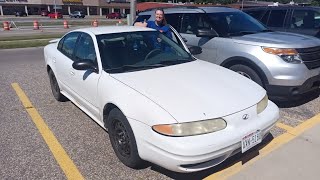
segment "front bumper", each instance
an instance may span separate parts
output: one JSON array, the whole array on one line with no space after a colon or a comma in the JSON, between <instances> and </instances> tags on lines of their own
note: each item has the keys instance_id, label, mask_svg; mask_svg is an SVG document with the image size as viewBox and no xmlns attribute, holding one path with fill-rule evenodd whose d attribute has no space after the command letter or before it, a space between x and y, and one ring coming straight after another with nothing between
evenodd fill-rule
<instances>
[{"instance_id":1,"label":"front bumper","mask_svg":"<svg viewBox=\"0 0 320 180\"><path fill-rule=\"evenodd\" d=\"M241 141L243 137L257 130L261 130L262 136L265 137L277 121L279 117L279 109L275 104L270 101L267 107L263 112L258 115L256 113L256 106L251 107L243 111L224 117L223 117L228 124L226 129L213 133L195 136L181 137L172 137L160 135L152 130L151 127L137 121L129 120L132 127L135 131L135 135L140 157L145 160L161 166L167 169L178 172L193 172L203 170L219 164L229 157L241 150ZM245 120L241 119L244 114L248 114L251 118Z\"/></svg>"},{"instance_id":2,"label":"front bumper","mask_svg":"<svg viewBox=\"0 0 320 180\"><path fill-rule=\"evenodd\" d=\"M314 97L319 96L320 92L320 75L307 79L302 85L298 86L291 86L271 85L265 85L266 90L270 99L276 101L299 101L307 98L308 97Z\"/></svg>"}]
</instances>

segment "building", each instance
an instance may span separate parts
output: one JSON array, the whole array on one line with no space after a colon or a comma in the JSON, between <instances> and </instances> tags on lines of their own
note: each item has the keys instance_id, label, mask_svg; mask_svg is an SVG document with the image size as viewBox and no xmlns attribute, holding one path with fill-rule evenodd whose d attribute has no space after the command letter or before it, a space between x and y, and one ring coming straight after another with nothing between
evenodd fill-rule
<instances>
[{"instance_id":1,"label":"building","mask_svg":"<svg viewBox=\"0 0 320 180\"><path fill-rule=\"evenodd\" d=\"M0 0L0 10L1 16L6 15L14 15L14 12L19 11L23 11L30 15L38 15L41 11L46 10L51 12L56 10L64 14L68 14L73 11L79 10L85 12L88 16L93 15L98 15L102 16L112 12L116 12L128 14L130 13L130 0Z\"/></svg>"}]
</instances>

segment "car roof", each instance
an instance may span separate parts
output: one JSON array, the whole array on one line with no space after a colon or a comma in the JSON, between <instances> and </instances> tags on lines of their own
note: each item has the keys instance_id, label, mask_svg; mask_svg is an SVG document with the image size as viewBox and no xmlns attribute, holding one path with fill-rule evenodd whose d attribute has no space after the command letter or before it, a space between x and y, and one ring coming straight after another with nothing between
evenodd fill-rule
<instances>
[{"instance_id":1,"label":"car roof","mask_svg":"<svg viewBox=\"0 0 320 180\"><path fill-rule=\"evenodd\" d=\"M149 28L144 27L130 26L104 26L102 27L97 27L83 28L72 31L73 32L81 32L92 33L95 35L108 34L117 33L128 32L145 31L156 31L156 30Z\"/></svg>"},{"instance_id":2,"label":"car roof","mask_svg":"<svg viewBox=\"0 0 320 180\"><path fill-rule=\"evenodd\" d=\"M163 8L165 14L182 13L207 13L224 12L234 12L241 11L236 9L228 7L175 7L171 8ZM156 9L152 9L139 13L139 15L148 15L153 14Z\"/></svg>"},{"instance_id":3,"label":"car roof","mask_svg":"<svg viewBox=\"0 0 320 180\"><path fill-rule=\"evenodd\" d=\"M313 9L320 10L320 7L312 6L306 6L290 5L285 5L281 6L269 6L257 7L247 8L243 10L246 11L255 10L268 9L292 9L307 10Z\"/></svg>"}]
</instances>

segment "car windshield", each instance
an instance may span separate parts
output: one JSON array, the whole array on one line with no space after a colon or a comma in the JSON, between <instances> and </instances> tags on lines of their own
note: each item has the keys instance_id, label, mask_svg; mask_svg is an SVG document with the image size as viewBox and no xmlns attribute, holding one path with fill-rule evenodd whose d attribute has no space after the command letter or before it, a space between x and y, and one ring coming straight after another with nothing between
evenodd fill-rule
<instances>
[{"instance_id":1,"label":"car windshield","mask_svg":"<svg viewBox=\"0 0 320 180\"><path fill-rule=\"evenodd\" d=\"M217 32L220 36L239 36L243 35L256 33L260 32L264 32L268 31L268 29L258 21L245 13L241 12L222 12L220 13L208 13L209 18L211 21L213 27Z\"/></svg>"},{"instance_id":2,"label":"car windshield","mask_svg":"<svg viewBox=\"0 0 320 180\"><path fill-rule=\"evenodd\" d=\"M148 69L161 67L184 63L194 60L193 59L190 54L183 49L175 42L161 33L157 31L142 31L140 32L129 32L110 34L97 35L97 39L101 56L103 69L109 73L118 73Z\"/></svg>"}]
</instances>

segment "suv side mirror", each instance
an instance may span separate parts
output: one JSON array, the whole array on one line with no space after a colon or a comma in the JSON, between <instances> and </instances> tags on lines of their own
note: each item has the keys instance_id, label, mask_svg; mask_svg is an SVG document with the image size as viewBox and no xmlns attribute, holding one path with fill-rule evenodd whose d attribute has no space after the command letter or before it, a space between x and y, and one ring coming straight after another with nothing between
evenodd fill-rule
<instances>
[{"instance_id":1,"label":"suv side mirror","mask_svg":"<svg viewBox=\"0 0 320 180\"><path fill-rule=\"evenodd\" d=\"M199 37L208 37L210 38L219 37L218 33L214 30L212 29L198 29L196 33L196 36Z\"/></svg>"},{"instance_id":2,"label":"suv side mirror","mask_svg":"<svg viewBox=\"0 0 320 180\"><path fill-rule=\"evenodd\" d=\"M79 60L74 62L72 65L73 68L77 70L92 70L94 72L98 72L98 70L96 66L93 62L92 60L84 59L83 60Z\"/></svg>"},{"instance_id":3,"label":"suv side mirror","mask_svg":"<svg viewBox=\"0 0 320 180\"><path fill-rule=\"evenodd\" d=\"M192 55L197 55L202 53L202 48L198 46L193 46L189 47L189 50Z\"/></svg>"}]
</instances>

